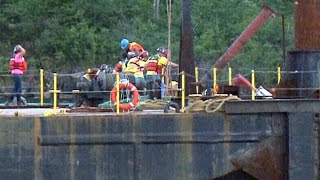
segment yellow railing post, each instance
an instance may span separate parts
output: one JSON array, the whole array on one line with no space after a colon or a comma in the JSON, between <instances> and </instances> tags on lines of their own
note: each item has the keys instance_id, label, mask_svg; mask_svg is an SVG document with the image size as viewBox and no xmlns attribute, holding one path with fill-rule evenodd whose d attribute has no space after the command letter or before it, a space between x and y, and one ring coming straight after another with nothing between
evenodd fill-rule
<instances>
[{"instance_id":1,"label":"yellow railing post","mask_svg":"<svg viewBox=\"0 0 320 180\"><path fill-rule=\"evenodd\" d=\"M43 106L44 104L44 73L43 69L40 69L40 106Z\"/></svg>"},{"instance_id":2,"label":"yellow railing post","mask_svg":"<svg viewBox=\"0 0 320 180\"><path fill-rule=\"evenodd\" d=\"M182 94L181 92L182 96L181 104L182 108L181 106L181 112L184 112L185 110L185 73L186 72L182 71L182 90L181 88Z\"/></svg>"},{"instance_id":3,"label":"yellow railing post","mask_svg":"<svg viewBox=\"0 0 320 180\"><path fill-rule=\"evenodd\" d=\"M199 72L198 71L198 67L195 67L195 73L196 87L196 94L199 94L199 87L198 82L199 78L198 80L199 76L198 78Z\"/></svg>"},{"instance_id":4,"label":"yellow railing post","mask_svg":"<svg viewBox=\"0 0 320 180\"><path fill-rule=\"evenodd\" d=\"M228 72L229 81L228 85L231 86L232 84L232 69L229 65Z\"/></svg>"},{"instance_id":5,"label":"yellow railing post","mask_svg":"<svg viewBox=\"0 0 320 180\"><path fill-rule=\"evenodd\" d=\"M281 68L279 66L277 69L278 81L278 85L280 83L281 77Z\"/></svg>"},{"instance_id":6,"label":"yellow railing post","mask_svg":"<svg viewBox=\"0 0 320 180\"><path fill-rule=\"evenodd\" d=\"M217 80L217 68L213 68L213 92L212 90L213 94L214 94L218 93L216 92Z\"/></svg>"},{"instance_id":7,"label":"yellow railing post","mask_svg":"<svg viewBox=\"0 0 320 180\"><path fill-rule=\"evenodd\" d=\"M54 95L53 99L53 103L54 115L56 115L57 103L57 73L54 73L54 87L53 94L54 92L53 96Z\"/></svg>"},{"instance_id":8,"label":"yellow railing post","mask_svg":"<svg viewBox=\"0 0 320 180\"><path fill-rule=\"evenodd\" d=\"M118 72L116 75L116 87L117 91L116 98L116 111L118 115L120 111L120 90L119 86L120 76Z\"/></svg>"},{"instance_id":9,"label":"yellow railing post","mask_svg":"<svg viewBox=\"0 0 320 180\"><path fill-rule=\"evenodd\" d=\"M252 100L255 100L255 74L253 69L252 72L251 80L252 88Z\"/></svg>"}]
</instances>

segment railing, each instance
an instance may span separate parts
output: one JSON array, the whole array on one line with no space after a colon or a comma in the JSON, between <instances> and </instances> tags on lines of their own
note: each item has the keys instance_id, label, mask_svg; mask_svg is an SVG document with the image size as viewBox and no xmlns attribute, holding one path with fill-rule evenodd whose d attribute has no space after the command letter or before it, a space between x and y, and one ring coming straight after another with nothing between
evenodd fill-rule
<instances>
[{"instance_id":1,"label":"railing","mask_svg":"<svg viewBox=\"0 0 320 180\"><path fill-rule=\"evenodd\" d=\"M29 97L34 97L39 99L38 103L43 107L49 98L52 102L50 103L55 111L59 104L63 98L69 99L73 100L75 93L103 93L107 96L111 92L110 90L102 91L85 91L77 92L75 87L76 83L84 73L84 72L72 74L63 74L47 72L42 69L35 71L28 71L22 76L24 85L22 95ZM316 71L301 72L297 71L281 71L281 67L278 67L273 70L259 70L233 69L229 66L224 73L220 71L218 75L216 68L213 68L211 78L207 81L211 83L212 95L217 94L217 87L224 85L232 85L232 81L235 76L234 74L241 74L248 79L249 79L252 86L250 94L244 94L243 97L253 100L256 98L255 85L260 86L261 85L266 89L274 88L276 90L319 90L320 87L299 88L293 87L278 87L282 77L287 74L314 73L320 73ZM194 77L196 84L196 93L201 94L205 93L201 90L199 82L199 75L208 71L208 69L203 69L196 66L194 75L188 74L181 72L175 75L178 76L182 76L181 82L175 91L180 92L182 102L181 107L182 111L184 111L185 101L185 91L187 82L185 82L185 76L190 76ZM9 71L0 71L0 81L1 85L0 94L1 97L10 96L10 92L13 87L13 83L10 77ZM119 84L120 77L117 76L117 81ZM318 84L320 84L320 76L319 76ZM67 89L65 85L71 85ZM117 101L119 100L120 96L117 96ZM117 113L119 113L118 105L117 108ZM167 90L171 90L168 86ZM120 92L118 88L116 92Z\"/></svg>"}]
</instances>

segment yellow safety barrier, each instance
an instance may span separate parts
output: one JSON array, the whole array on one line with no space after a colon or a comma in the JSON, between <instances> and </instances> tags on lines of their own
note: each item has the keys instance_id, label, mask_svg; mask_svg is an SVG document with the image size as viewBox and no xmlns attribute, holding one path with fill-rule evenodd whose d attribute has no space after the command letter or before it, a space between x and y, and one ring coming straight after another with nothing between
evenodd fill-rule
<instances>
[{"instance_id":1,"label":"yellow safety barrier","mask_svg":"<svg viewBox=\"0 0 320 180\"><path fill-rule=\"evenodd\" d=\"M281 68L279 66L277 69L278 81L278 85L280 83L281 77Z\"/></svg>"},{"instance_id":2,"label":"yellow safety barrier","mask_svg":"<svg viewBox=\"0 0 320 180\"><path fill-rule=\"evenodd\" d=\"M61 91L57 89L57 73L54 73L54 89L49 91L49 92L53 93L53 106L54 114L56 114L57 106L58 96L57 94L61 92Z\"/></svg>"},{"instance_id":3,"label":"yellow safety barrier","mask_svg":"<svg viewBox=\"0 0 320 180\"><path fill-rule=\"evenodd\" d=\"M44 104L44 70L42 69L40 69L40 106L43 106Z\"/></svg>"},{"instance_id":4,"label":"yellow safety barrier","mask_svg":"<svg viewBox=\"0 0 320 180\"><path fill-rule=\"evenodd\" d=\"M199 78L198 80L199 76L198 78L199 72L198 71L198 67L195 67L195 74L196 88L196 93L199 94L199 87L198 82Z\"/></svg>"},{"instance_id":5,"label":"yellow safety barrier","mask_svg":"<svg viewBox=\"0 0 320 180\"><path fill-rule=\"evenodd\" d=\"M58 107L58 93L61 93L57 86L57 73L54 73L53 82L53 90L49 90L49 92L53 93L53 107L55 113ZM41 68L39 72L40 76L40 106L44 106L44 81L45 71ZM218 85L217 76L217 68L213 68L212 73L212 80L213 84L212 91L212 95L217 94L218 88L217 90ZM117 113L121 112L120 111L120 106L119 108L120 102L120 88L119 90L120 77L119 72L116 77L117 83ZM253 88L252 90L251 99L255 101L255 96L256 94L254 86L255 86L255 70L251 70L251 79ZM199 67L195 67L195 74L196 88L196 92L197 94L202 93L198 91L200 91L199 84ZM228 71L228 85L232 85L232 67L229 66ZM277 83L279 84L281 80L281 68L277 66ZM81 91L77 90L73 90L72 93L78 93ZM182 84L183 87L186 84ZM184 71L184 76L186 75ZM183 91L184 91L185 94L185 88Z\"/></svg>"},{"instance_id":6,"label":"yellow safety barrier","mask_svg":"<svg viewBox=\"0 0 320 180\"><path fill-rule=\"evenodd\" d=\"M251 80L252 88L252 100L255 100L255 74L253 69L252 72Z\"/></svg>"},{"instance_id":7,"label":"yellow safety barrier","mask_svg":"<svg viewBox=\"0 0 320 180\"><path fill-rule=\"evenodd\" d=\"M181 92L182 90L181 95L182 93L182 99L181 104L182 108L181 106L181 112L185 112L185 73L186 72L182 71L182 86L181 84L182 87Z\"/></svg>"},{"instance_id":8,"label":"yellow safety barrier","mask_svg":"<svg viewBox=\"0 0 320 180\"><path fill-rule=\"evenodd\" d=\"M228 83L229 81L228 85L231 86L232 84L232 69L229 65L228 72L228 76L229 80Z\"/></svg>"},{"instance_id":9,"label":"yellow safety barrier","mask_svg":"<svg viewBox=\"0 0 320 180\"><path fill-rule=\"evenodd\" d=\"M216 90L217 82L217 68L213 68L213 94L217 94Z\"/></svg>"}]
</instances>

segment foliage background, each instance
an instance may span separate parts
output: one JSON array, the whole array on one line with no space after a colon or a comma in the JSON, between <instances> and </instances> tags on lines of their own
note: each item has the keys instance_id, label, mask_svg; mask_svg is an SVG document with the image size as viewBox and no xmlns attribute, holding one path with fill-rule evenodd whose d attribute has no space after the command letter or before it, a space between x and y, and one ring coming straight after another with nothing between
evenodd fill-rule
<instances>
[{"instance_id":1,"label":"foliage background","mask_svg":"<svg viewBox=\"0 0 320 180\"><path fill-rule=\"evenodd\" d=\"M80 71L90 67L98 67L103 63L113 66L118 62L121 56L120 40L124 38L141 43L149 52L154 53L157 46L168 46L168 27L167 0L27 0L0 0L0 61L3 65L1 69L8 69L8 62L15 44L20 44L26 48L29 68L36 69L43 68L47 71L69 73ZM224 52L249 24L261 11L260 5L261 1L255 0L228 0L224 1L204 0L191 0L193 35L193 46L196 65L203 69L211 67ZM283 62L282 35L282 14L285 18L285 24L286 50L293 49L293 2L285 0L269 0L265 2L276 11L277 16L268 20L234 59L230 64L234 69L274 69ZM179 61L181 9L181 0L172 0L171 49L171 59L175 62Z\"/></svg>"}]
</instances>

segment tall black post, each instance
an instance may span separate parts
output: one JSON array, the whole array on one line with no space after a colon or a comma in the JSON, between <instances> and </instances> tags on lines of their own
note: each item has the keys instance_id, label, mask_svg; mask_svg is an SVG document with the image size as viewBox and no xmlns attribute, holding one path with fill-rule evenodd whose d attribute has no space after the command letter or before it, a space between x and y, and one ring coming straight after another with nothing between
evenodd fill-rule
<instances>
[{"instance_id":1,"label":"tall black post","mask_svg":"<svg viewBox=\"0 0 320 180\"><path fill-rule=\"evenodd\" d=\"M181 28L180 47L179 66L179 70L180 72L184 71L186 74L185 79L186 95L193 94L196 92L195 83L194 85L195 79L195 74L194 55L193 51L192 32L191 15L190 4L190 0L182 0L182 7ZM180 85L181 87L181 75L179 78Z\"/></svg>"}]
</instances>

